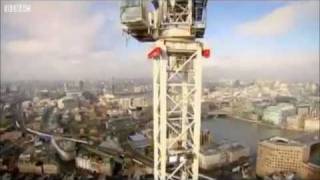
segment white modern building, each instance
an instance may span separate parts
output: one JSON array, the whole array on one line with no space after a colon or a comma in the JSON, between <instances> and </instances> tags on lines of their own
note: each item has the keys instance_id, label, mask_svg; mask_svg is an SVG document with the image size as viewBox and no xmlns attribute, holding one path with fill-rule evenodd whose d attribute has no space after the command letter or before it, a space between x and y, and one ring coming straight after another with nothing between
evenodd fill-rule
<instances>
[{"instance_id":1,"label":"white modern building","mask_svg":"<svg viewBox=\"0 0 320 180\"><path fill-rule=\"evenodd\" d=\"M286 103L279 103L278 105L274 106L270 106L265 109L263 113L263 120L270 122L276 125L279 125L285 121L288 116L292 116L296 114L296 109L294 106L294 105Z\"/></svg>"}]
</instances>

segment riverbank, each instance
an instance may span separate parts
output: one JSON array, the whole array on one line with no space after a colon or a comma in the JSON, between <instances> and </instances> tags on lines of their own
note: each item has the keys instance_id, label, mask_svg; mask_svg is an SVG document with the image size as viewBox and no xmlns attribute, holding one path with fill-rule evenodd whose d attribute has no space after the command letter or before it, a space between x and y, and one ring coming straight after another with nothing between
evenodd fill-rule
<instances>
[{"instance_id":1,"label":"riverbank","mask_svg":"<svg viewBox=\"0 0 320 180\"><path fill-rule=\"evenodd\" d=\"M238 142L243 145L250 147L251 151L250 154L255 155L256 151L257 145L261 140L275 136L279 136L289 138L293 138L297 136L303 134L300 132L287 130L267 125L260 125L260 123L242 118L242 120L228 117L224 118L217 118L212 118L202 120L202 129L210 131L213 137L213 141L219 143L224 142L227 140L233 142Z\"/></svg>"},{"instance_id":2,"label":"riverbank","mask_svg":"<svg viewBox=\"0 0 320 180\"><path fill-rule=\"evenodd\" d=\"M271 128L284 129L280 127L275 125L269 124L259 121L245 118L239 116L231 115L227 115L227 117L235 120L239 120L247 122L256 124L267 127Z\"/></svg>"},{"instance_id":3,"label":"riverbank","mask_svg":"<svg viewBox=\"0 0 320 180\"><path fill-rule=\"evenodd\" d=\"M245 118L238 116L231 115L227 115L227 117L235 120L238 120L247 122L259 125L259 126L263 126L265 127L278 129L290 131L303 132L305 131L303 130L295 129L291 129L283 127L276 125L266 123L262 121L253 120Z\"/></svg>"}]
</instances>

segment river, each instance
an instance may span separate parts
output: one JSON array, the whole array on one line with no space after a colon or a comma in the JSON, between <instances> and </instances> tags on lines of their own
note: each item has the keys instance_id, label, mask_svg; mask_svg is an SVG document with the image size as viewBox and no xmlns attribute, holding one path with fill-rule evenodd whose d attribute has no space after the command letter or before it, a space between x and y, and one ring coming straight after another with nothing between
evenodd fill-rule
<instances>
[{"instance_id":1,"label":"river","mask_svg":"<svg viewBox=\"0 0 320 180\"><path fill-rule=\"evenodd\" d=\"M243 145L250 147L250 152L253 156L256 154L257 144L260 140L268 138L274 136L282 136L291 138L303 133L302 132L292 131L274 128L261 125L250 122L228 118L213 118L211 119L203 120L201 125L203 130L210 130L213 137L214 142L220 143L225 140L230 141L234 141L238 142Z\"/></svg>"}]
</instances>

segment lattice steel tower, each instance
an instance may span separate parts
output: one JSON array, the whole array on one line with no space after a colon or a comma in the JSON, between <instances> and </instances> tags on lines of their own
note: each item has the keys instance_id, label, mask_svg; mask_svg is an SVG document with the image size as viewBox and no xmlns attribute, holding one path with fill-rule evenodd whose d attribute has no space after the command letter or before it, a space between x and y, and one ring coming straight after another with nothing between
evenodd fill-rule
<instances>
[{"instance_id":1,"label":"lattice steel tower","mask_svg":"<svg viewBox=\"0 0 320 180\"><path fill-rule=\"evenodd\" d=\"M154 143L154 175L155 179L198 179L199 154L200 144L201 110L202 74L202 57L209 57L210 53L209 49L204 48L203 44L195 38L202 38L205 30L205 23L207 0L123 0L121 7L121 21L125 32L142 42L155 42L155 46L147 56L153 60L153 126L154 135L153 139Z\"/></svg>"}]
</instances>

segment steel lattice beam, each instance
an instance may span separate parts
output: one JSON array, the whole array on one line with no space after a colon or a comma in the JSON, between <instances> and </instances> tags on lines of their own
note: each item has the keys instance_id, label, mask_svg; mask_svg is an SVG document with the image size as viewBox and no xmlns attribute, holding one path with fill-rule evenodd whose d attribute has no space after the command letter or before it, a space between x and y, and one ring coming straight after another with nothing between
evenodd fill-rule
<instances>
[{"instance_id":1,"label":"steel lattice beam","mask_svg":"<svg viewBox=\"0 0 320 180\"><path fill-rule=\"evenodd\" d=\"M180 179L198 179L199 151L200 144L201 90L201 73L202 45L200 42L190 41L184 43L166 40L157 42L158 45L162 47L162 52L160 56L154 59L153 75L154 101L154 171L155 179L170 179L176 177Z\"/></svg>"}]
</instances>

